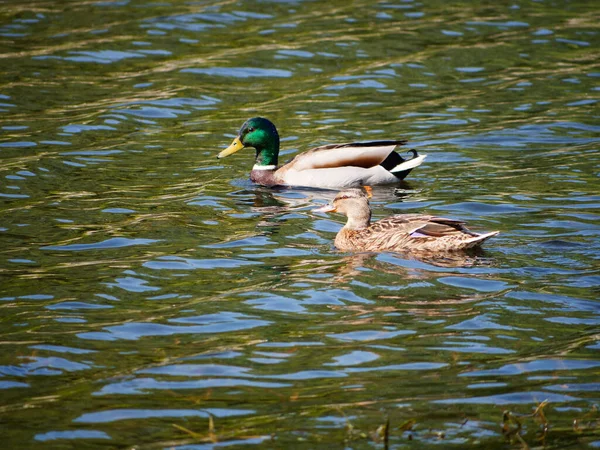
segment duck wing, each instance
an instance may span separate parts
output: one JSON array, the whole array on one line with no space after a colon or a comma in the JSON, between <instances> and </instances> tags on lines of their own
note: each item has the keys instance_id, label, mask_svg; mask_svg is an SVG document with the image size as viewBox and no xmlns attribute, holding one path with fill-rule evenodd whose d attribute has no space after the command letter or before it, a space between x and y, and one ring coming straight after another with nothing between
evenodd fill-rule
<instances>
[{"instance_id":1,"label":"duck wing","mask_svg":"<svg viewBox=\"0 0 600 450\"><path fill-rule=\"evenodd\" d=\"M465 233L476 235L464 227L464 222L452 219L443 218L430 215L416 214L403 214L388 217L375 222L371 227L374 232L382 233L386 232L401 233L418 237L441 237L459 233L460 234Z\"/></svg>"},{"instance_id":2,"label":"duck wing","mask_svg":"<svg viewBox=\"0 0 600 450\"><path fill-rule=\"evenodd\" d=\"M433 253L451 252L466 249L477 246L487 239L498 234L498 231L482 234L474 233L466 228L464 222L456 220L421 214L405 214L384 218L372 224L366 228L356 229L350 229L342 228L336 237L335 246L343 250L360 251L387 251Z\"/></svg>"},{"instance_id":3,"label":"duck wing","mask_svg":"<svg viewBox=\"0 0 600 450\"><path fill-rule=\"evenodd\" d=\"M423 236L434 237L438 237L458 235L462 235L477 236L478 234L470 231L465 225L465 222L457 220L433 216L426 216L426 218L419 219L415 219L415 224L423 224L418 228L416 228L410 233L413 234L417 233Z\"/></svg>"},{"instance_id":4,"label":"duck wing","mask_svg":"<svg viewBox=\"0 0 600 450\"><path fill-rule=\"evenodd\" d=\"M373 167L378 165L385 161L388 156L393 152L396 147L407 144L405 140L389 140L385 141L358 142L339 144L333 144L317 147L298 155L283 167L299 171L314 169L333 168L344 167L349 166L367 168Z\"/></svg>"},{"instance_id":5,"label":"duck wing","mask_svg":"<svg viewBox=\"0 0 600 450\"><path fill-rule=\"evenodd\" d=\"M482 234L476 233L468 229L463 221L427 215L414 214L392 216L374 223L371 227L374 235L387 236L389 248L398 248L402 245L405 249L435 251L449 251L465 249L479 245L487 239L498 234L497 231Z\"/></svg>"}]
</instances>

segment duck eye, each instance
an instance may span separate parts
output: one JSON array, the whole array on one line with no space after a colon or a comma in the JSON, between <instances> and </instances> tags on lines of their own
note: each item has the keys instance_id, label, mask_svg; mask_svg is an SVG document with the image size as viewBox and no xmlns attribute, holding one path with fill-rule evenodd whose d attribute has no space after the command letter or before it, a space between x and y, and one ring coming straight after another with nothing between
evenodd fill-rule
<instances>
[{"instance_id":1,"label":"duck eye","mask_svg":"<svg viewBox=\"0 0 600 450\"><path fill-rule=\"evenodd\" d=\"M249 127L248 130L248 132L253 132L255 129L253 127Z\"/></svg>"}]
</instances>

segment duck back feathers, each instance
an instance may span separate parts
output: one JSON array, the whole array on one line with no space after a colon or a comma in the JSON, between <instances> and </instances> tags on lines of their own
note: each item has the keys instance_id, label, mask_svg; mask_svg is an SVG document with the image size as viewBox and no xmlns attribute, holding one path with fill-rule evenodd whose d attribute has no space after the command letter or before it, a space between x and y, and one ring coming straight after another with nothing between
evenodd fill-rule
<instances>
[{"instance_id":1,"label":"duck back feathers","mask_svg":"<svg viewBox=\"0 0 600 450\"><path fill-rule=\"evenodd\" d=\"M342 228L336 237L335 243L336 247L342 250L363 251L429 252L444 252L464 250L480 245L487 239L499 233L497 231L483 234L479 234L471 231L461 221L433 216L416 214L409 214L405 215L397 215L382 219L362 229L354 229Z\"/></svg>"}]
</instances>

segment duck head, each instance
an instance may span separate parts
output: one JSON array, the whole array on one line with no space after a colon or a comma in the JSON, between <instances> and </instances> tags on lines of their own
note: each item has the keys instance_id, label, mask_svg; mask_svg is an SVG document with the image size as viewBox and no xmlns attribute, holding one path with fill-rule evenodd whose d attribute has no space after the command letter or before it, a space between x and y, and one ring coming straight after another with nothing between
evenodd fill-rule
<instances>
[{"instance_id":1,"label":"duck head","mask_svg":"<svg viewBox=\"0 0 600 450\"><path fill-rule=\"evenodd\" d=\"M361 188L353 188L339 192L330 204L315 210L318 212L337 212L345 215L348 219L347 223L345 227L351 229L358 229L368 227L370 223L371 215L371 210L369 204L369 194Z\"/></svg>"},{"instance_id":2,"label":"duck head","mask_svg":"<svg viewBox=\"0 0 600 450\"><path fill-rule=\"evenodd\" d=\"M218 158L223 158L232 154L246 147L253 147L256 151L256 165L261 166L277 166L280 143L279 135L275 126L272 122L265 118L260 117L256 117L246 121L242 126L237 137L233 141L230 146L218 154Z\"/></svg>"}]
</instances>

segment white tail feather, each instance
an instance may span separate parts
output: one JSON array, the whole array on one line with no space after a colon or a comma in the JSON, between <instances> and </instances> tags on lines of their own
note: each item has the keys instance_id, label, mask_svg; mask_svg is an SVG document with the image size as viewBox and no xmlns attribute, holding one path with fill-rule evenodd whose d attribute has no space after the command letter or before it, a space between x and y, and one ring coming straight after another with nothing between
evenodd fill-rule
<instances>
[{"instance_id":1,"label":"white tail feather","mask_svg":"<svg viewBox=\"0 0 600 450\"><path fill-rule=\"evenodd\" d=\"M420 156L413 158L398 165L389 171L393 173L396 172L400 172L406 170L412 169L422 164L425 159L428 155L420 155Z\"/></svg>"},{"instance_id":2,"label":"white tail feather","mask_svg":"<svg viewBox=\"0 0 600 450\"><path fill-rule=\"evenodd\" d=\"M483 243L483 241L487 240L487 239L496 235L499 234L499 231L492 231L494 232L484 233L486 234L481 234L472 238L467 241L470 244L469 247Z\"/></svg>"}]
</instances>

